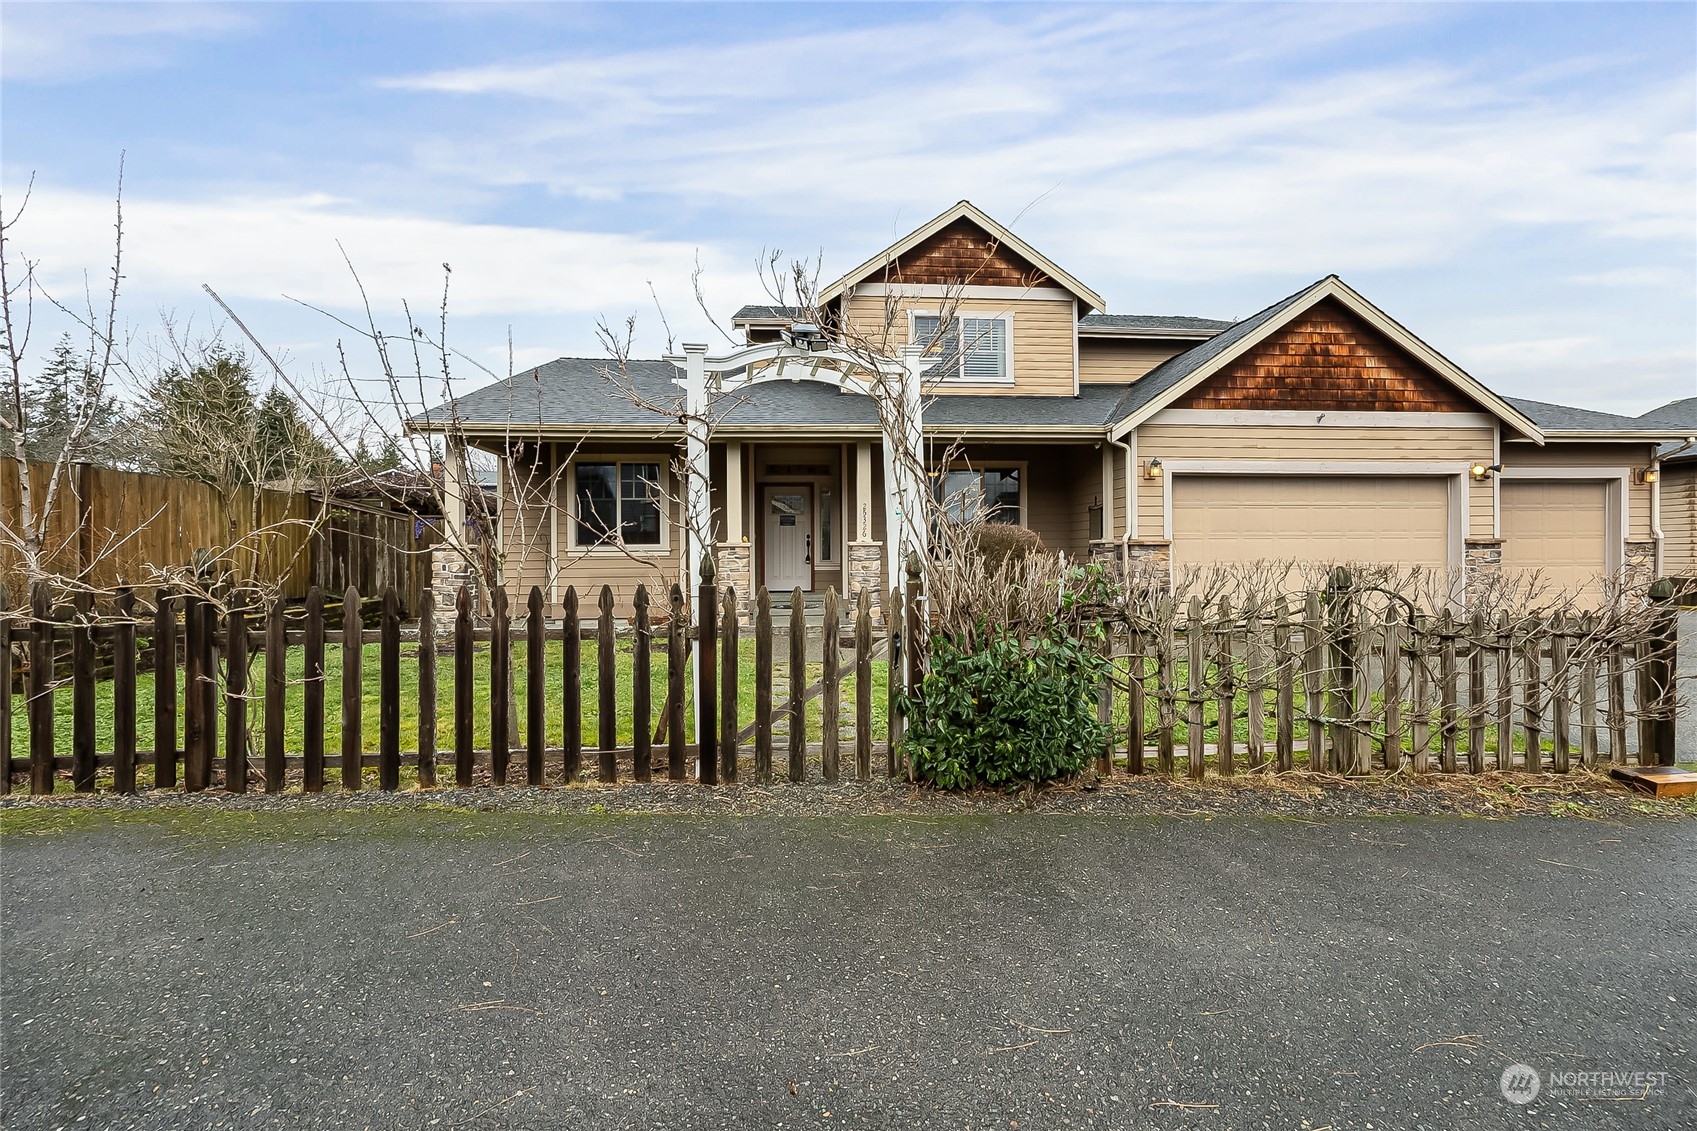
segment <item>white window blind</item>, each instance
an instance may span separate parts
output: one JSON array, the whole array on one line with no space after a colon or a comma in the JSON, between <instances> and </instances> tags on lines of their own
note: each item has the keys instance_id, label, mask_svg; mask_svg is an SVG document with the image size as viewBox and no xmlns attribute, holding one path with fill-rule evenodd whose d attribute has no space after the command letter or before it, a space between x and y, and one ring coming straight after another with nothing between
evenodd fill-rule
<instances>
[{"instance_id":1,"label":"white window blind","mask_svg":"<svg viewBox=\"0 0 1697 1131\"><path fill-rule=\"evenodd\" d=\"M927 348L938 342L933 364L944 367L943 376L968 382L1003 382L1009 379L1008 352L1008 331L1006 318L964 317L955 320L947 329L942 328L940 316L915 314L913 318L914 343Z\"/></svg>"}]
</instances>

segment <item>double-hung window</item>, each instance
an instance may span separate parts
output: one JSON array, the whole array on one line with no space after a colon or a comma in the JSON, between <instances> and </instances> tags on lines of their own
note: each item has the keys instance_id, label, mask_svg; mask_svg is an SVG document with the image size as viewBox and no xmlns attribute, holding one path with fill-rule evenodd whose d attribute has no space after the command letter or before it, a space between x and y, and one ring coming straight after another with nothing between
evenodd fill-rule
<instances>
[{"instance_id":1,"label":"double-hung window","mask_svg":"<svg viewBox=\"0 0 1697 1131\"><path fill-rule=\"evenodd\" d=\"M914 314L913 319L914 344L926 347L936 358L933 371L945 379L971 383L1004 383L1010 380L1008 319L1004 316L995 317L964 315L951 319L946 324L938 315Z\"/></svg>"},{"instance_id":2,"label":"double-hung window","mask_svg":"<svg viewBox=\"0 0 1697 1131\"><path fill-rule=\"evenodd\" d=\"M958 522L977 516L988 522L1022 525L1020 489L1020 469L1015 467L975 470L950 470L940 477L943 502L948 513Z\"/></svg>"},{"instance_id":3,"label":"double-hung window","mask_svg":"<svg viewBox=\"0 0 1697 1131\"><path fill-rule=\"evenodd\" d=\"M635 546L656 546L662 544L661 525L660 467L659 463L581 461L576 464L574 512L577 545L584 546L619 543Z\"/></svg>"}]
</instances>

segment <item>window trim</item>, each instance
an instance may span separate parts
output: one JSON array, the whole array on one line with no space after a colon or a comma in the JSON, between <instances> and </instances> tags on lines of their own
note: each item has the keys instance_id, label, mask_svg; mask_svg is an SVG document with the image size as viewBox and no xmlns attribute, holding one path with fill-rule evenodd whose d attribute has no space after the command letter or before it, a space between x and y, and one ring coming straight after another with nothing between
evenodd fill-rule
<instances>
[{"instance_id":1,"label":"window trim","mask_svg":"<svg viewBox=\"0 0 1697 1131\"><path fill-rule=\"evenodd\" d=\"M561 478L566 497L560 508L568 531L567 549L575 555L614 555L626 557L632 554L663 554L671 552L672 503L669 499L671 472L669 456L662 454L612 453L574 456L570 461L569 473ZM577 494L577 475L579 463L612 464L618 469L617 475L622 480L622 467L627 464L657 464L660 469L659 485L660 541L654 544L627 544L620 538L610 541L584 543L579 538L579 521L575 506Z\"/></svg>"},{"instance_id":2,"label":"window trim","mask_svg":"<svg viewBox=\"0 0 1697 1131\"><path fill-rule=\"evenodd\" d=\"M956 318L980 318L1003 321L1004 325L1006 376L995 380L968 378L965 374L965 352L960 355L954 375L938 375L935 380L952 386L965 387L1006 388L1016 384L1015 367L1015 319L1013 310L991 311L957 307L953 313ZM941 319L941 309L912 307L907 309L908 333L907 342L917 344L916 321L918 317L929 317ZM938 364L934 359L923 373L929 377Z\"/></svg>"}]
</instances>

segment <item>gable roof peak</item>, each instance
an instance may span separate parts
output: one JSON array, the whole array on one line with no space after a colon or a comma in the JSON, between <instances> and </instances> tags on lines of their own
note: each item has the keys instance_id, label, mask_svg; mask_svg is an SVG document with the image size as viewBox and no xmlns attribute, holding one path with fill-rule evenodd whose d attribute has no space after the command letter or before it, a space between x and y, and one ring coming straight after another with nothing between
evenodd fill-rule
<instances>
[{"instance_id":1,"label":"gable roof peak","mask_svg":"<svg viewBox=\"0 0 1697 1131\"><path fill-rule=\"evenodd\" d=\"M1106 311L1105 301L1094 291L969 200L963 198L838 278L822 290L819 301L823 304L841 296L846 290L885 269L898 258L958 221L965 220L979 228L998 245L1023 258L1043 272L1050 280L1079 299L1085 311Z\"/></svg>"}]
</instances>

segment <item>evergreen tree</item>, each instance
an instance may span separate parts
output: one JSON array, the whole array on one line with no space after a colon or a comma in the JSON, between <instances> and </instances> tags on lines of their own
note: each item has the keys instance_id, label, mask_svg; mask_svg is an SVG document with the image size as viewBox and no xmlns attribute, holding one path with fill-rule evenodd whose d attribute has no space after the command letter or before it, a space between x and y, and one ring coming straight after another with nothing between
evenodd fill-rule
<instances>
[{"instance_id":1,"label":"evergreen tree","mask_svg":"<svg viewBox=\"0 0 1697 1131\"><path fill-rule=\"evenodd\" d=\"M58 340L44 369L26 381L23 391L26 450L30 459L50 463L61 459L115 464L124 463L130 453L126 441L129 422L117 399L103 391L97 368L74 348L68 332ZM80 422L87 425L75 439L72 450L67 451Z\"/></svg>"}]
</instances>

